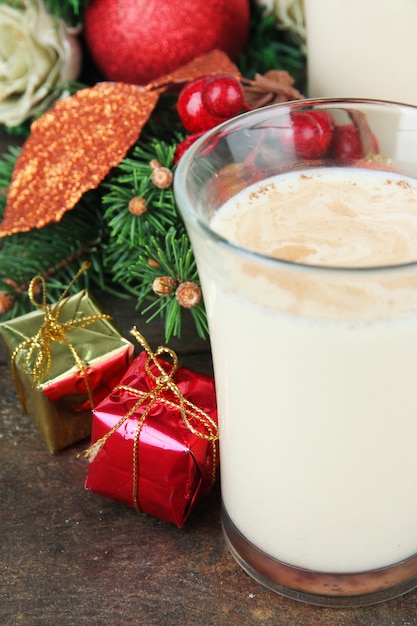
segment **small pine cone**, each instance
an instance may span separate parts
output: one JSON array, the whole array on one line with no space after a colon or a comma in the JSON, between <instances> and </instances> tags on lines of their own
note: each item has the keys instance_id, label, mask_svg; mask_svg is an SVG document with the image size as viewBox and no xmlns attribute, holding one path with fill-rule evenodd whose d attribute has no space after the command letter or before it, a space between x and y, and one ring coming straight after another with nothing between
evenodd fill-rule
<instances>
[{"instance_id":1,"label":"small pine cone","mask_svg":"<svg viewBox=\"0 0 417 626\"><path fill-rule=\"evenodd\" d=\"M129 210L132 215L139 216L143 214L147 211L146 200L137 196L135 196L135 197L131 199L128 205Z\"/></svg>"},{"instance_id":2,"label":"small pine cone","mask_svg":"<svg viewBox=\"0 0 417 626\"><path fill-rule=\"evenodd\" d=\"M13 305L14 301L14 299L12 295L4 291L0 291L0 315L2 315L11 309Z\"/></svg>"},{"instance_id":3,"label":"small pine cone","mask_svg":"<svg viewBox=\"0 0 417 626\"><path fill-rule=\"evenodd\" d=\"M172 277L168 276L161 276L155 278L152 284L152 288L155 294L159 296L169 296L174 290L176 285L176 281Z\"/></svg>"},{"instance_id":4,"label":"small pine cone","mask_svg":"<svg viewBox=\"0 0 417 626\"><path fill-rule=\"evenodd\" d=\"M194 282L187 282L189 281L178 284L175 295L178 302L182 307L190 309L199 304L201 297L201 290L199 286Z\"/></svg>"},{"instance_id":5,"label":"small pine cone","mask_svg":"<svg viewBox=\"0 0 417 626\"><path fill-rule=\"evenodd\" d=\"M169 188L172 184L173 179L173 175L172 171L168 168L163 166L156 160L151 160L149 164L153 171L152 172L151 180L156 187L160 189L165 189Z\"/></svg>"}]
</instances>

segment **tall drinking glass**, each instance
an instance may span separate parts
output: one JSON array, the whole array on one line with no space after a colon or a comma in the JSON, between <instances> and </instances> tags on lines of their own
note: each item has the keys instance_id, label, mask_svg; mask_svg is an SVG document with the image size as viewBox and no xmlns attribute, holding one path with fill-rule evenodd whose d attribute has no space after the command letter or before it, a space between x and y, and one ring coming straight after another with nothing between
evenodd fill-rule
<instances>
[{"instance_id":1,"label":"tall drinking glass","mask_svg":"<svg viewBox=\"0 0 417 626\"><path fill-rule=\"evenodd\" d=\"M387 99L394 99L399 102L417 105L417 81L411 78L415 73L415 66L417 59L417 39L416 35L417 13L417 2L411 0L304 0L303 5L306 19L308 92L309 96L314 98L331 97L351 97Z\"/></svg>"},{"instance_id":2,"label":"tall drinking glass","mask_svg":"<svg viewBox=\"0 0 417 626\"><path fill-rule=\"evenodd\" d=\"M390 103L355 100L306 100L267 107L244 114L208 132L187 151L175 173L174 192L194 249L207 312L219 409L222 522L226 544L244 571L272 590L295 599L324 606L356 606L376 603L402 594L417 586L417 108ZM340 143L339 129L351 127Z\"/></svg>"}]
</instances>

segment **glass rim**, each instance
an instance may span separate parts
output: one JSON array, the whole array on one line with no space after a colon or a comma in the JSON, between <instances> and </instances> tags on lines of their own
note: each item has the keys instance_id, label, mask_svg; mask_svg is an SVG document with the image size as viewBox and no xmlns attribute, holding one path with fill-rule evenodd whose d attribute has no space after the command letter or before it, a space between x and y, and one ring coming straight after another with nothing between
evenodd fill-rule
<instances>
[{"instance_id":1,"label":"glass rim","mask_svg":"<svg viewBox=\"0 0 417 626\"><path fill-rule=\"evenodd\" d=\"M417 121L417 105L388 100L360 98L306 98L304 99L277 103L244 112L208 130L189 147L178 163L174 175L173 189L176 200L180 207L180 213L183 218L183 208L191 222L203 231L212 240L238 254L258 262L270 264L292 270L306 272L341 273L345 274L352 273L357 274L406 271L417 267L417 250L415 260L399 263L388 264L352 266L314 264L287 260L264 254L237 244L219 234L204 221L192 207L186 188L180 181L187 179L187 173L200 150L221 132L227 129L237 129L249 118L263 117L272 110L285 109L289 110L309 108L316 106L323 108L330 106L336 108L340 105L351 105L373 107L384 109L408 110L414 112ZM177 201L181 197L181 203Z\"/></svg>"}]
</instances>

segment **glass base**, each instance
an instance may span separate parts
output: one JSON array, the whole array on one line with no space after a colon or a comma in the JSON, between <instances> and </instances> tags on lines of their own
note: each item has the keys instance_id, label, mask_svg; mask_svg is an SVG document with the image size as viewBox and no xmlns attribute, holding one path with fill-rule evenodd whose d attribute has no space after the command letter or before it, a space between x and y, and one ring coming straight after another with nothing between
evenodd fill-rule
<instances>
[{"instance_id":1,"label":"glass base","mask_svg":"<svg viewBox=\"0 0 417 626\"><path fill-rule=\"evenodd\" d=\"M222 513L222 527L227 546L239 565L255 580L276 593L298 601L325 607L355 607L372 605L398 597L417 587L417 554L401 562L389 567L364 572L343 574L319 572L298 568L274 559L258 549L242 535L223 508Z\"/></svg>"}]
</instances>

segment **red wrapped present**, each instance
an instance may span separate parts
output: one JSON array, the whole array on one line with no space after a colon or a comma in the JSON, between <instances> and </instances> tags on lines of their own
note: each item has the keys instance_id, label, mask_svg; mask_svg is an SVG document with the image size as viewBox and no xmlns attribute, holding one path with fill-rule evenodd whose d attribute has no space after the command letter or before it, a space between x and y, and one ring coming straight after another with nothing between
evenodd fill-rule
<instances>
[{"instance_id":1,"label":"red wrapped present","mask_svg":"<svg viewBox=\"0 0 417 626\"><path fill-rule=\"evenodd\" d=\"M145 349L135 359L117 387L93 411L92 439L90 448L80 455L90 460L85 486L90 490L133 507L137 510L182 527L194 506L210 491L214 483L219 460L218 449L217 407L213 377L179 368L176 353L161 346L154 355L139 332L133 328L132 333ZM170 355L172 362L157 358L164 352Z\"/></svg>"}]
</instances>

